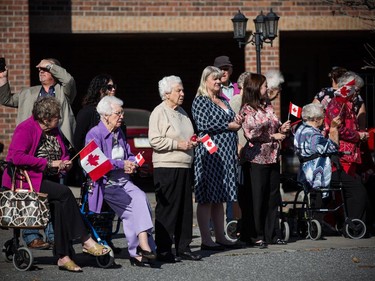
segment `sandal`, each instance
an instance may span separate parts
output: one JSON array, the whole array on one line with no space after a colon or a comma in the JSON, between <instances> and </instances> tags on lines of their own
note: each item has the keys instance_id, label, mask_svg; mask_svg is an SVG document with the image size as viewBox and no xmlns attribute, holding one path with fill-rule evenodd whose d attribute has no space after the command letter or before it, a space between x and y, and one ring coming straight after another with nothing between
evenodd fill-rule
<instances>
[{"instance_id":1,"label":"sandal","mask_svg":"<svg viewBox=\"0 0 375 281\"><path fill-rule=\"evenodd\" d=\"M102 256L108 254L111 250L111 249L97 243L95 243L92 247L88 248L83 247L82 251L85 253L95 256Z\"/></svg>"},{"instance_id":2,"label":"sandal","mask_svg":"<svg viewBox=\"0 0 375 281\"><path fill-rule=\"evenodd\" d=\"M60 271L61 270L66 270L66 271L78 273L79 272L83 272L83 270L76 264L75 263L75 262L71 260L67 262L62 265L58 265Z\"/></svg>"}]
</instances>

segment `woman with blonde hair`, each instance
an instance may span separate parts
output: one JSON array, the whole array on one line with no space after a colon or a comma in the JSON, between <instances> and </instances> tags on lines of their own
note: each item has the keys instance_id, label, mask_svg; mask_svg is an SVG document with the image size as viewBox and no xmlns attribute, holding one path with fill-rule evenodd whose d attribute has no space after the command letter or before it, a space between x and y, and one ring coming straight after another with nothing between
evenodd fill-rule
<instances>
[{"instance_id":1,"label":"woman with blonde hair","mask_svg":"<svg viewBox=\"0 0 375 281\"><path fill-rule=\"evenodd\" d=\"M224 214L223 203L237 200L236 184L237 174L237 132L241 127L242 121L242 117L234 112L229 105L226 99L220 96L222 71L218 68L213 66L208 66L203 71L199 87L192 106L192 113L198 132L199 139L208 134L218 148L215 153L210 154L203 144L198 145L195 150L194 166L195 174L194 184L195 190L195 198L198 203L197 210L197 217L202 239L201 249L205 250L220 251L225 249L235 247L224 237ZM209 226L211 218L214 226L216 242L212 240Z\"/></svg>"}]
</instances>

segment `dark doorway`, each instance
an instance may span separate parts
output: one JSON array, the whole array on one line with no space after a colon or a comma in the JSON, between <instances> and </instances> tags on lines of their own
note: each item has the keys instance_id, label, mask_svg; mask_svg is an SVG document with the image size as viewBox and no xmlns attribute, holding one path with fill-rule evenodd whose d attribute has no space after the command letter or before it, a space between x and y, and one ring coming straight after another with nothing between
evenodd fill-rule
<instances>
[{"instance_id":1,"label":"dark doorway","mask_svg":"<svg viewBox=\"0 0 375 281\"><path fill-rule=\"evenodd\" d=\"M315 94L319 92L321 88L330 86L330 81L328 75L333 66L341 66L358 73L364 78L367 83L361 93L362 97L366 100L367 111L372 112L374 108L374 92L373 81L374 71L366 71L361 68L365 65L364 59L369 56L364 47L364 43L371 43L375 47L375 37L373 33L369 31L350 31L308 32L305 31L301 32L280 32L280 67L285 77L285 81L281 98L281 112L282 120L287 120L288 106L290 101L300 106L302 106L312 101ZM374 116L371 112L368 116L368 127L374 127Z\"/></svg>"},{"instance_id":2,"label":"dark doorway","mask_svg":"<svg viewBox=\"0 0 375 281\"><path fill-rule=\"evenodd\" d=\"M31 64L32 70L41 58L54 57L61 61L62 65L73 75L76 81L78 94L72 109L76 112L80 109L81 99L86 92L90 80L96 75L104 72L112 75L118 85L117 96L124 100L125 107L131 107L151 110L161 101L158 91L158 81L165 76L172 75L180 76L184 84L186 98L183 106L187 112L190 112L191 104L199 84L201 73L206 66L212 65L215 57L228 54L234 66L234 72L232 76L235 81L239 74L244 71L244 53L232 38L232 33L214 33L204 34L197 34L51 34L31 34ZM38 84L37 70L34 70L31 77L32 84Z\"/></svg>"}]
</instances>

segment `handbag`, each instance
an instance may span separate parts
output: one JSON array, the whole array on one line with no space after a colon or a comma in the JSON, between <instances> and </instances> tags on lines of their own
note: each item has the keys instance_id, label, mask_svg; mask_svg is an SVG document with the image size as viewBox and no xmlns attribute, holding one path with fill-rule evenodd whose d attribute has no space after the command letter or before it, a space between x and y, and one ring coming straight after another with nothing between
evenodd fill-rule
<instances>
[{"instance_id":1,"label":"handbag","mask_svg":"<svg viewBox=\"0 0 375 281\"><path fill-rule=\"evenodd\" d=\"M46 226L50 218L50 212L48 198L48 194L35 192L32 185L28 174L26 170L21 170L16 168L13 172L11 189L0 191L0 226L6 228L17 228L44 229ZM26 178L29 185L29 190L25 189L22 189L22 180L20 181L20 188L15 188L17 171L19 171L20 176Z\"/></svg>"}]
</instances>

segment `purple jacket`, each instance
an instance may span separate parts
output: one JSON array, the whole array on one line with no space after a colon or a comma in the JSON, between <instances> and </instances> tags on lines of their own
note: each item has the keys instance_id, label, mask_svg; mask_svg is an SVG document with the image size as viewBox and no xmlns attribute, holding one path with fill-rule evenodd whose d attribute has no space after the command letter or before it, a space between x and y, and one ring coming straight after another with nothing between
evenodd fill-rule
<instances>
[{"instance_id":1,"label":"purple jacket","mask_svg":"<svg viewBox=\"0 0 375 281\"><path fill-rule=\"evenodd\" d=\"M126 141L125 137L121 129L117 129L119 132L118 141L120 146L124 148L125 153L124 160L123 160L115 160L111 159L112 155L112 135L110 131L109 132L101 120L98 125L92 128L87 134L85 143L88 144L92 140L94 140L105 156L109 159L113 166L113 170L119 169L124 170L124 161L125 160L135 161L135 157L130 150L130 146ZM96 213L100 213L103 202L103 196L105 185L107 181L107 176L103 176L102 178L95 182L93 188L92 192L88 195L89 210ZM124 176L130 180L130 176L124 173Z\"/></svg>"},{"instance_id":2,"label":"purple jacket","mask_svg":"<svg viewBox=\"0 0 375 281\"><path fill-rule=\"evenodd\" d=\"M31 117L20 123L16 128L14 132L11 144L10 144L6 161L10 161L16 165L26 166L30 167L27 171L34 189L35 191L39 192L43 176L43 172L47 165L47 158L38 158L34 156L41 138L43 132L38 122L31 116ZM62 135L57 128L51 131L57 138L60 144L62 151L62 160L68 160L69 156L62 139ZM2 183L6 188L11 188L11 178L6 169L3 174ZM23 185L25 189L30 187L24 179ZM17 182L15 187L19 187L19 182Z\"/></svg>"}]
</instances>

